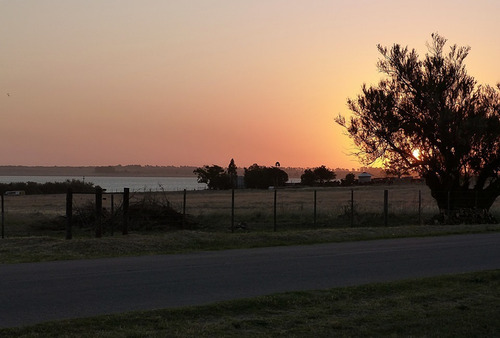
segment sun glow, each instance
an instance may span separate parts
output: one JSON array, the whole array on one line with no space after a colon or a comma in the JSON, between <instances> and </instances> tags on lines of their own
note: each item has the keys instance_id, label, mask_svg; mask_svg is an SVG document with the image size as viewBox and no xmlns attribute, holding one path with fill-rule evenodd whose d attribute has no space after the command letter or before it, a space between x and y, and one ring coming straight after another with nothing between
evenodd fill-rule
<instances>
[{"instance_id":1,"label":"sun glow","mask_svg":"<svg viewBox=\"0 0 500 338\"><path fill-rule=\"evenodd\" d=\"M420 150L418 149L414 149L412 153L413 157L417 159L417 160L420 159Z\"/></svg>"}]
</instances>

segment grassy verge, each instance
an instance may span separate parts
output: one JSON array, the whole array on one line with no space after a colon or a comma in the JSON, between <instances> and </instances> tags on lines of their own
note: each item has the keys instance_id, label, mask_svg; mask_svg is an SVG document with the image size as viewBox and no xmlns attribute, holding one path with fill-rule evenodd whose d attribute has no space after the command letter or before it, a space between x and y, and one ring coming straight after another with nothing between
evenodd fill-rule
<instances>
[{"instance_id":1,"label":"grassy verge","mask_svg":"<svg viewBox=\"0 0 500 338\"><path fill-rule=\"evenodd\" d=\"M193 231L181 231L152 234L133 234L126 236L118 235L113 237L93 238L81 238L70 240L51 237L17 237L0 239L0 263L13 263L112 257L183 253L199 251L291 245L301 245L321 243L378 239L389 238L475 233L494 231L500 231L500 225L455 225L451 226L415 226L356 228L344 228L312 230L266 232L220 233Z\"/></svg>"},{"instance_id":2,"label":"grassy verge","mask_svg":"<svg viewBox=\"0 0 500 338\"><path fill-rule=\"evenodd\" d=\"M44 323L26 328L0 329L0 336L11 337L46 337L50 336L65 337L274 337L278 336L297 337L369 336L418 337L426 336L459 337L496 337L500 335L500 270L467 274L325 290L279 294L250 299L225 302L204 306L130 313Z\"/></svg>"}]
</instances>

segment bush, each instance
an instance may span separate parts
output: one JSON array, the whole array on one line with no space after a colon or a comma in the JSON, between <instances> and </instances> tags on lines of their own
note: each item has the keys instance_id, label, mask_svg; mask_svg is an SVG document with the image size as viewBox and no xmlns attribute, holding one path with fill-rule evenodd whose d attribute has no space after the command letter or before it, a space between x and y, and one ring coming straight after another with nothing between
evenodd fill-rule
<instances>
[{"instance_id":1,"label":"bush","mask_svg":"<svg viewBox=\"0 0 500 338\"><path fill-rule=\"evenodd\" d=\"M67 180L63 182L56 182L38 183L29 181L25 182L0 183L0 193L4 194L7 191L24 191L27 195L40 194L53 194L66 193L70 187L74 192L85 193L90 193L94 192L97 187L93 183L89 182L85 182L81 180L71 179L73 180Z\"/></svg>"}]
</instances>

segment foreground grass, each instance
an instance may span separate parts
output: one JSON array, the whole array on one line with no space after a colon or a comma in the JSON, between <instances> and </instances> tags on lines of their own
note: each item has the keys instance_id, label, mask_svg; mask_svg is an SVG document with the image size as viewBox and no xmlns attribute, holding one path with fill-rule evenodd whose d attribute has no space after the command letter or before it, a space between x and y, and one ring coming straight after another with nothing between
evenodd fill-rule
<instances>
[{"instance_id":1,"label":"foreground grass","mask_svg":"<svg viewBox=\"0 0 500 338\"><path fill-rule=\"evenodd\" d=\"M46 337L50 336L67 337L274 337L278 336L295 337L374 336L398 336L487 337L496 337L500 335L500 270L458 275L334 289L329 290L287 293L242 300L223 302L205 306L138 312L81 319L50 322L24 328L0 329L0 336L11 337Z\"/></svg>"},{"instance_id":2,"label":"foreground grass","mask_svg":"<svg viewBox=\"0 0 500 338\"><path fill-rule=\"evenodd\" d=\"M183 253L201 251L291 245L301 245L321 243L407 237L475 233L495 231L500 231L500 225L455 225L451 226L415 226L356 228L343 228L312 230L265 232L227 233L219 233L195 231L180 231L167 233L119 235L113 237L95 238L81 238L70 240L51 237L19 237L0 239L0 263L16 263L112 257Z\"/></svg>"}]
</instances>

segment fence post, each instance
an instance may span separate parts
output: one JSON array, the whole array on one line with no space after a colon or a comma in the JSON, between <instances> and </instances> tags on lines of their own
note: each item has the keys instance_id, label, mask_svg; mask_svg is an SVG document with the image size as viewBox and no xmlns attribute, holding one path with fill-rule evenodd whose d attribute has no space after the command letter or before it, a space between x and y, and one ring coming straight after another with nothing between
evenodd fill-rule
<instances>
[{"instance_id":1,"label":"fence post","mask_svg":"<svg viewBox=\"0 0 500 338\"><path fill-rule=\"evenodd\" d=\"M314 190L314 226L316 226L317 220L317 190Z\"/></svg>"},{"instance_id":2,"label":"fence post","mask_svg":"<svg viewBox=\"0 0 500 338\"><path fill-rule=\"evenodd\" d=\"M183 207L182 224L182 229L186 228L185 227L186 217L186 198L187 192L185 188L183 191Z\"/></svg>"},{"instance_id":3,"label":"fence post","mask_svg":"<svg viewBox=\"0 0 500 338\"><path fill-rule=\"evenodd\" d=\"M277 230L277 190L275 186L274 189L274 208L273 212L274 228L274 232L278 231Z\"/></svg>"},{"instance_id":4,"label":"fence post","mask_svg":"<svg viewBox=\"0 0 500 338\"><path fill-rule=\"evenodd\" d=\"M388 190L384 190L384 226L386 226L387 228L388 222Z\"/></svg>"},{"instance_id":5,"label":"fence post","mask_svg":"<svg viewBox=\"0 0 500 338\"><path fill-rule=\"evenodd\" d=\"M2 192L0 192L1 198L1 234L3 240L5 238L4 225L4 193Z\"/></svg>"},{"instance_id":6,"label":"fence post","mask_svg":"<svg viewBox=\"0 0 500 338\"><path fill-rule=\"evenodd\" d=\"M418 219L419 225L422 225L422 200L421 191L419 188L418 195Z\"/></svg>"},{"instance_id":7,"label":"fence post","mask_svg":"<svg viewBox=\"0 0 500 338\"><path fill-rule=\"evenodd\" d=\"M231 196L231 232L234 232L234 217L235 199L235 190L233 186Z\"/></svg>"},{"instance_id":8,"label":"fence post","mask_svg":"<svg viewBox=\"0 0 500 338\"><path fill-rule=\"evenodd\" d=\"M66 239L68 240L72 239L72 211L73 197L73 193L71 188L67 188L66 201Z\"/></svg>"},{"instance_id":9,"label":"fence post","mask_svg":"<svg viewBox=\"0 0 500 338\"><path fill-rule=\"evenodd\" d=\"M350 226L353 227L354 223L354 189L351 189L351 199L350 218Z\"/></svg>"},{"instance_id":10,"label":"fence post","mask_svg":"<svg viewBox=\"0 0 500 338\"><path fill-rule=\"evenodd\" d=\"M96 190L95 194L96 216L96 238L98 238L102 237L102 196L103 190L99 187L97 187Z\"/></svg>"},{"instance_id":11,"label":"fence post","mask_svg":"<svg viewBox=\"0 0 500 338\"><path fill-rule=\"evenodd\" d=\"M114 194L111 194L111 198L110 213L111 211L110 218L110 224L111 236L115 235L114 234Z\"/></svg>"},{"instance_id":12,"label":"fence post","mask_svg":"<svg viewBox=\"0 0 500 338\"><path fill-rule=\"evenodd\" d=\"M122 234L127 236L128 232L128 228L129 208L129 188L124 188L123 197L123 217Z\"/></svg>"}]
</instances>

